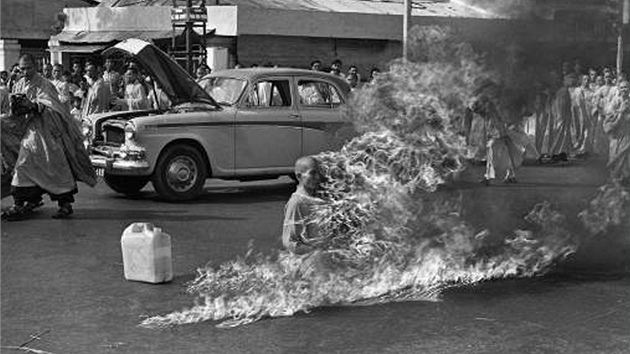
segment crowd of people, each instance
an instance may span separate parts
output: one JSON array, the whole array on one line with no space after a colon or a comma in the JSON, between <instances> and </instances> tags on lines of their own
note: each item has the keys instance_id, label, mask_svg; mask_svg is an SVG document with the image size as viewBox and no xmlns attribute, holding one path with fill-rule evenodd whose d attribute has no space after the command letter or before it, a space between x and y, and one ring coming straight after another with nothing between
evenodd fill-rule
<instances>
[{"instance_id":1,"label":"crowd of people","mask_svg":"<svg viewBox=\"0 0 630 354\"><path fill-rule=\"evenodd\" d=\"M538 90L532 102L527 102L526 115L523 119L510 119L509 115L520 113L501 111L498 88L491 83L482 84L478 96L469 110L464 129L468 145L474 153L474 159L486 162L486 172L481 182L488 185L495 178L507 183L516 183L516 170L522 162L525 154L536 156L541 163L562 163L574 159L600 158L607 159L611 180L630 181L630 114L629 107L630 95L628 79L623 73L615 73L612 69L605 67L600 70L591 67L587 72L582 72L577 64L574 70L566 63L562 65L563 83L555 90L548 88Z\"/></svg>"},{"instance_id":2,"label":"crowd of people","mask_svg":"<svg viewBox=\"0 0 630 354\"><path fill-rule=\"evenodd\" d=\"M71 112L74 117L79 121L92 114L120 110L163 109L169 108L171 103L168 97L158 86L153 84L151 77L144 74L141 68L133 61L124 64L121 71L117 70L114 60L107 58L101 67L95 60L88 59L83 63L77 61L72 64L71 71L64 71L61 63L52 64L48 63L43 64L40 72L41 76L53 83L58 92L59 99ZM317 71L326 71L343 78L353 89L359 87L362 83L371 81L381 71L375 67L371 69L369 77L365 80L361 78L356 65L351 65L346 74L342 72L342 60L336 59L331 63L330 68L325 70L322 61L316 60L311 62L310 69ZM0 111L8 113L8 95L13 91L13 87L20 77L19 65L15 63L10 72L0 71ZM199 64L195 70L195 79L204 88L210 82L206 77L211 73L211 69L205 64ZM236 64L234 68L241 68L241 64ZM254 63L253 68L259 67Z\"/></svg>"},{"instance_id":3,"label":"crowd of people","mask_svg":"<svg viewBox=\"0 0 630 354\"><path fill-rule=\"evenodd\" d=\"M71 71L64 71L62 64L57 63L53 64L45 63L42 67L40 75L53 84L57 92L60 102L70 110L73 117L79 121L92 114L120 110L138 110L154 108L170 108L170 102L168 98L160 88L153 84L150 77L144 75L138 64L132 61L125 64L122 71L117 71L114 60L107 58L101 67L93 60L88 60L83 63L74 61ZM1 102L0 106L2 113L8 113L8 95L14 92L14 87L21 76L18 64L15 64L10 73L5 71L0 72L0 86ZM203 66L199 66L198 72L203 72Z\"/></svg>"},{"instance_id":4,"label":"crowd of people","mask_svg":"<svg viewBox=\"0 0 630 354\"><path fill-rule=\"evenodd\" d=\"M351 88L351 89L355 89L364 83L371 82L373 81L374 77L380 73L380 69L374 66L370 70L369 76L366 79L362 78L356 65L350 65L346 73L344 73L342 68L343 62L339 59L334 59L329 66L325 66L321 60L315 59L309 65L310 70L317 71L326 72L340 77L347 81ZM279 67L271 63L267 63L264 67ZM235 69L244 68L241 64L237 63L234 67ZM250 68L258 68L259 64L253 63Z\"/></svg>"}]
</instances>

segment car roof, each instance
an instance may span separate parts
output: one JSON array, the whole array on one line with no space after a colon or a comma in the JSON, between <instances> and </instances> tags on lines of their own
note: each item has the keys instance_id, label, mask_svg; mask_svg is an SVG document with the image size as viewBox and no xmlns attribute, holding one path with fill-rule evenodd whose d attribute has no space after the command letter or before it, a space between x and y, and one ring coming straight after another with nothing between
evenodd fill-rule
<instances>
[{"instance_id":1,"label":"car roof","mask_svg":"<svg viewBox=\"0 0 630 354\"><path fill-rule=\"evenodd\" d=\"M343 88L346 92L350 90L350 86L345 80L338 76L328 73L318 71L294 68L273 68L264 67L260 68L248 68L230 69L214 71L207 76L214 77L229 77L250 80L254 80L259 77L272 75L289 76L305 76L325 79L333 81Z\"/></svg>"}]
</instances>

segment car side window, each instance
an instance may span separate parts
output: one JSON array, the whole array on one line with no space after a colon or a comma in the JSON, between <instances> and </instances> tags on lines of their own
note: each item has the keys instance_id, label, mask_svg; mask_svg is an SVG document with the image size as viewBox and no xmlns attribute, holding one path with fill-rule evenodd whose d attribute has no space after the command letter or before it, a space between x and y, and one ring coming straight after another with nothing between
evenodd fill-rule
<instances>
[{"instance_id":1,"label":"car side window","mask_svg":"<svg viewBox=\"0 0 630 354\"><path fill-rule=\"evenodd\" d=\"M247 101L250 106L255 107L286 107L291 106L290 84L288 80L263 80L255 83L249 93Z\"/></svg>"},{"instance_id":2,"label":"car side window","mask_svg":"<svg viewBox=\"0 0 630 354\"><path fill-rule=\"evenodd\" d=\"M298 80L298 91L300 100L300 104L304 106L333 108L337 107L342 103L340 94L335 86L327 82L315 80Z\"/></svg>"}]
</instances>

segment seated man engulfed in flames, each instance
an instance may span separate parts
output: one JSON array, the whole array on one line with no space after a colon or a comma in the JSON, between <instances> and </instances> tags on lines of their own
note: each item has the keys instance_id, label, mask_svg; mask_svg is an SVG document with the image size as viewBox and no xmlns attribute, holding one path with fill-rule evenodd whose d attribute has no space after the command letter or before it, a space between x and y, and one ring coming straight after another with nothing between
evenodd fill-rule
<instances>
[{"instance_id":1,"label":"seated man engulfed in flames","mask_svg":"<svg viewBox=\"0 0 630 354\"><path fill-rule=\"evenodd\" d=\"M319 237L318 226L311 220L311 216L315 207L324 203L323 200L315 196L317 190L320 184L321 176L318 161L314 158L309 156L299 158L295 164L295 175L298 182L296 190L292 195L285 207L285 211L283 227L282 241L285 248L290 251L297 254L304 254L317 249L323 244L325 238Z\"/></svg>"}]
</instances>

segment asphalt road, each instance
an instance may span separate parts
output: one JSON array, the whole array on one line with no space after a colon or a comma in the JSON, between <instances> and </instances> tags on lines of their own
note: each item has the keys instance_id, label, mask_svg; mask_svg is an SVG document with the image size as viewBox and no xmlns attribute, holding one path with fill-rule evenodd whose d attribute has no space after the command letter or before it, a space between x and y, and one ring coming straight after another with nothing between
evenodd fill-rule
<instances>
[{"instance_id":1,"label":"asphalt road","mask_svg":"<svg viewBox=\"0 0 630 354\"><path fill-rule=\"evenodd\" d=\"M185 292L185 283L193 279L197 268L207 263L217 265L244 253L250 240L254 240L256 248L263 251L279 247L283 207L294 187L288 178L273 181L240 183L208 181L205 195L193 203L173 204L159 202L149 185L140 198L132 200L119 196L102 184L93 189L81 185L73 220L52 220L49 216L56 208L49 203L31 220L1 224L1 353L24 352L9 347L23 345L38 333L44 333L24 346L57 354L90 353L506 353L630 353L630 222L583 243L578 252L542 277L494 281L447 291L439 302L412 302L354 307L328 307L290 317L269 319L232 329L217 329L212 321L157 331L136 326L144 316L166 313L192 306L193 298ZM463 194L466 218L477 227L488 227L491 232L501 234L514 229L526 212L537 202L547 199L570 216L581 210L605 178L600 165L578 164L567 167L527 166L519 172L519 184L484 187L474 181L482 171L480 167L471 168L456 185L438 193ZM120 243L121 233L128 224L148 220L172 235L175 280L158 286L124 280ZM1 207L10 206L11 198L4 198ZM570 217L577 233L580 225Z\"/></svg>"}]
</instances>

